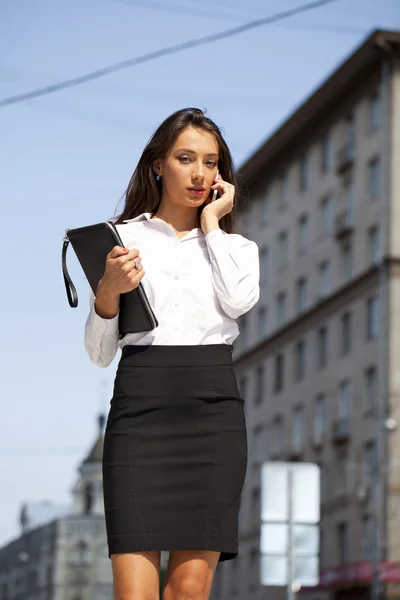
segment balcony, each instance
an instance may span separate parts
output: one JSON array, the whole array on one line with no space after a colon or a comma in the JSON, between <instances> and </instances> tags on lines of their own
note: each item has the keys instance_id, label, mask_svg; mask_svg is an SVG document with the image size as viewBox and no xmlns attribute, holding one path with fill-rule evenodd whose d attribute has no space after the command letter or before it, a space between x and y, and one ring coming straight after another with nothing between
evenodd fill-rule
<instances>
[{"instance_id":1,"label":"balcony","mask_svg":"<svg viewBox=\"0 0 400 600\"><path fill-rule=\"evenodd\" d=\"M353 166L354 162L354 151L352 147L347 143L338 150L336 160L336 167L338 174L342 174L349 170Z\"/></svg>"},{"instance_id":2,"label":"balcony","mask_svg":"<svg viewBox=\"0 0 400 600\"><path fill-rule=\"evenodd\" d=\"M299 444L293 443L288 453L288 460L291 461L298 461L301 459L304 449L303 444Z\"/></svg>"},{"instance_id":3,"label":"balcony","mask_svg":"<svg viewBox=\"0 0 400 600\"><path fill-rule=\"evenodd\" d=\"M354 228L353 219L351 213L347 210L343 211L343 212L336 216L335 222L334 233L337 240L345 238L352 234Z\"/></svg>"},{"instance_id":4,"label":"balcony","mask_svg":"<svg viewBox=\"0 0 400 600\"><path fill-rule=\"evenodd\" d=\"M350 420L347 418L337 419L333 424L332 431L332 441L336 444L340 444L348 442L350 438Z\"/></svg>"},{"instance_id":5,"label":"balcony","mask_svg":"<svg viewBox=\"0 0 400 600\"><path fill-rule=\"evenodd\" d=\"M319 434L314 434L311 441L312 445L315 450L319 450L323 447L324 443L324 437L322 433L317 433Z\"/></svg>"}]
</instances>

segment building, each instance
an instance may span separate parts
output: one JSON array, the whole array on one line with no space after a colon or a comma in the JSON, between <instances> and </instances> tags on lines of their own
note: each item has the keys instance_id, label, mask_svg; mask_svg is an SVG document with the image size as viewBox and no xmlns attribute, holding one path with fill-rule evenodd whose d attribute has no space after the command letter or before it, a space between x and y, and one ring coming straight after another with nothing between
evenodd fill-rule
<instances>
[{"instance_id":1,"label":"building","mask_svg":"<svg viewBox=\"0 0 400 600\"><path fill-rule=\"evenodd\" d=\"M102 486L101 459L102 461L104 416L99 416L99 431L94 444L80 466L77 480L73 490L73 501L71 506L59 506L49 503L30 503L23 505L20 515L21 536L0 549L0 600L113 600L113 592L111 566L106 541Z\"/></svg>"},{"instance_id":2,"label":"building","mask_svg":"<svg viewBox=\"0 0 400 600\"><path fill-rule=\"evenodd\" d=\"M379 597L374 593L381 590L386 598L400 596L400 467L400 227L400 32L375 31L241 167L240 174L251 199L238 217L242 232L259 244L261 268L261 297L257 306L240 320L241 333L233 353L246 409L248 432L248 466L240 513L240 551L238 559L224 564L217 570L211 599L280 600L286 589L260 587L260 463L271 460L316 461L322 468L320 560L320 586L301 591L300 597L313 600ZM379 590L371 572L377 565L382 568Z\"/></svg>"}]
</instances>

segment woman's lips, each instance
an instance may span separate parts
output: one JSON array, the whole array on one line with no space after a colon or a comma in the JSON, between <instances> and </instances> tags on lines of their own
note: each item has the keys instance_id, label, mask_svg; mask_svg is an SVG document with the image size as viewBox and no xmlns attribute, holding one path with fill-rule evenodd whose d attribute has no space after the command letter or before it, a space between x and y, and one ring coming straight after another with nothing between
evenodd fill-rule
<instances>
[{"instance_id":1,"label":"woman's lips","mask_svg":"<svg viewBox=\"0 0 400 600\"><path fill-rule=\"evenodd\" d=\"M205 188L188 188L189 193L196 196L200 196L204 194L205 190Z\"/></svg>"}]
</instances>

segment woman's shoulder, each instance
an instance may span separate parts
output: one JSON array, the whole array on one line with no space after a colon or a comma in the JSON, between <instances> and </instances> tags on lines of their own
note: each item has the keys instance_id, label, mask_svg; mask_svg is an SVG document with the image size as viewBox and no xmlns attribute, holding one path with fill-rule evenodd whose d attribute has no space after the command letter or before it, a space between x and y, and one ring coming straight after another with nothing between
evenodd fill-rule
<instances>
[{"instance_id":1,"label":"woman's shoulder","mask_svg":"<svg viewBox=\"0 0 400 600\"><path fill-rule=\"evenodd\" d=\"M246 246L253 246L258 247L256 243L252 240L248 238L244 235L238 231L235 231L231 233L229 233L223 230L221 230L226 238L229 242L235 245Z\"/></svg>"}]
</instances>

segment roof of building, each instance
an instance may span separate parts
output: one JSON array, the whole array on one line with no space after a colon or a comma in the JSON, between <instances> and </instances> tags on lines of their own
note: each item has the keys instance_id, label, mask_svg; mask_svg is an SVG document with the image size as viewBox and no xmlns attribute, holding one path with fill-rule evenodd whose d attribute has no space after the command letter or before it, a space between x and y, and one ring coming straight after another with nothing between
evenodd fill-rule
<instances>
[{"instance_id":1,"label":"roof of building","mask_svg":"<svg viewBox=\"0 0 400 600\"><path fill-rule=\"evenodd\" d=\"M27 529L34 529L38 527L70 513L72 509L71 504L59 504L45 500L40 501L33 501L24 503L21 508L20 517L20 524Z\"/></svg>"},{"instance_id":2,"label":"roof of building","mask_svg":"<svg viewBox=\"0 0 400 600\"><path fill-rule=\"evenodd\" d=\"M289 118L243 163L239 170L239 176L248 188L259 181L259 178L266 166L271 167L282 162L288 148L292 148L299 139L304 143L306 137L310 136L310 131L315 131L316 122L322 122L326 114L334 109L340 101L358 85L365 80L365 76L378 67L383 56L387 53L400 52L400 31L393 31L375 30L322 84L315 92L311 94Z\"/></svg>"},{"instance_id":3,"label":"roof of building","mask_svg":"<svg viewBox=\"0 0 400 600\"><path fill-rule=\"evenodd\" d=\"M105 421L105 416L101 413L98 418L99 430L98 436L90 450L87 456L84 460L82 464L95 463L101 463L103 454L104 438L103 430Z\"/></svg>"},{"instance_id":4,"label":"roof of building","mask_svg":"<svg viewBox=\"0 0 400 600\"><path fill-rule=\"evenodd\" d=\"M104 434L100 433L85 459L84 458L83 464L92 463L101 463L103 454Z\"/></svg>"}]
</instances>

